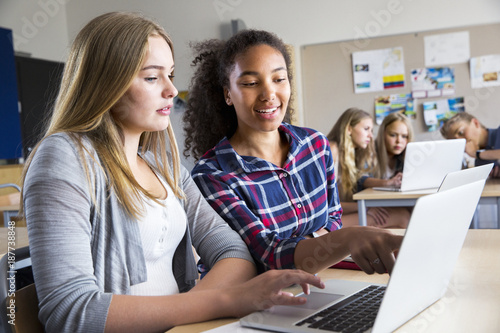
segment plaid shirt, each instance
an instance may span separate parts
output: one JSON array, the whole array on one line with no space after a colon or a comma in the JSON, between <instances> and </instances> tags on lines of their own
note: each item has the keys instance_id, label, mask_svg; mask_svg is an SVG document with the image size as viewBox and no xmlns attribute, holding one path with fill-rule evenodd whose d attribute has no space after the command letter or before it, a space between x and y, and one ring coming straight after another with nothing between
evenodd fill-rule
<instances>
[{"instance_id":1,"label":"plaid shirt","mask_svg":"<svg viewBox=\"0 0 500 333\"><path fill-rule=\"evenodd\" d=\"M283 168L256 157L238 155L226 138L202 157L192 171L192 177L209 203L244 240L258 265L260 270L294 268L294 253L296 245L308 235L322 228L332 231L341 228L341 208L336 183L333 160L328 141L324 135L311 129L297 127L284 123L278 128L286 137L290 144L288 156Z\"/></svg>"}]
</instances>

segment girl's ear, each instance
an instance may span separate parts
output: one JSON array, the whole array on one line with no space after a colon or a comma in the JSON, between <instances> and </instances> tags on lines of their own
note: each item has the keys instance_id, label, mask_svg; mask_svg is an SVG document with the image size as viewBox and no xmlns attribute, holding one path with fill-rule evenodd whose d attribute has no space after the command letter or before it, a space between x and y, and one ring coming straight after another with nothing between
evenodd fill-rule
<instances>
[{"instance_id":1,"label":"girl's ear","mask_svg":"<svg viewBox=\"0 0 500 333\"><path fill-rule=\"evenodd\" d=\"M224 91L225 100L227 104L227 105L231 105L233 104L231 98L231 96L229 91L225 86Z\"/></svg>"},{"instance_id":2,"label":"girl's ear","mask_svg":"<svg viewBox=\"0 0 500 333\"><path fill-rule=\"evenodd\" d=\"M346 132L345 133L349 136L351 136L352 133L352 129L350 125L349 124L346 128Z\"/></svg>"}]
</instances>

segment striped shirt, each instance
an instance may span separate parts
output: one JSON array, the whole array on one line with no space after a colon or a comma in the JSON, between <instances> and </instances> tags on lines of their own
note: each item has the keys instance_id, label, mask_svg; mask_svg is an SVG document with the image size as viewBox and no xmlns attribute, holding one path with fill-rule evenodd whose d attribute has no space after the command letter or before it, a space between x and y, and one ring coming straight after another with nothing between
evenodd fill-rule
<instances>
[{"instance_id":1,"label":"striped shirt","mask_svg":"<svg viewBox=\"0 0 500 333\"><path fill-rule=\"evenodd\" d=\"M322 228L332 231L341 228L341 209L334 170L334 164L328 141L324 135L316 131L283 123L279 129L286 137L290 145L289 152L283 167L279 167L258 157L238 155L226 137L203 156L192 171L192 177L209 203L244 240L258 265L260 270L294 268L294 253L296 245L308 235Z\"/></svg>"}]
</instances>

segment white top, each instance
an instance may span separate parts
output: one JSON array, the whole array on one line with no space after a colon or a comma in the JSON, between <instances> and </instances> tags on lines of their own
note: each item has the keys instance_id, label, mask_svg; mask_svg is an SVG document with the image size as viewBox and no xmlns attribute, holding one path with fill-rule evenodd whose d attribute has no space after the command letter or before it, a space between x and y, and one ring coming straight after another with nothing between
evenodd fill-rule
<instances>
[{"instance_id":1,"label":"white top","mask_svg":"<svg viewBox=\"0 0 500 333\"><path fill-rule=\"evenodd\" d=\"M146 212L142 218L138 221L146 265L147 273L147 281L136 285L132 285L130 290L132 295L169 295L179 293L179 290L173 274L172 263L174 253L183 237L186 229L187 218L185 212L168 184L162 180L160 180L167 191L167 198L164 200L160 200L161 205L144 196Z\"/></svg>"}]
</instances>

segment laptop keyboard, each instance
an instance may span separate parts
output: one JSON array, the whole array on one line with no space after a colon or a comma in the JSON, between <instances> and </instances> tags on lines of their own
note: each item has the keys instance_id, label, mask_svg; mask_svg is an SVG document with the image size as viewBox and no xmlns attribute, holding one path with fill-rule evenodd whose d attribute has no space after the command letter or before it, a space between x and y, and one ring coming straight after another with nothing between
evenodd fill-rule
<instances>
[{"instance_id":1,"label":"laptop keyboard","mask_svg":"<svg viewBox=\"0 0 500 333\"><path fill-rule=\"evenodd\" d=\"M373 326L379 308L386 288L386 286L368 286L368 287L345 299L307 318L296 324L298 326L345 333L364 332Z\"/></svg>"}]
</instances>

